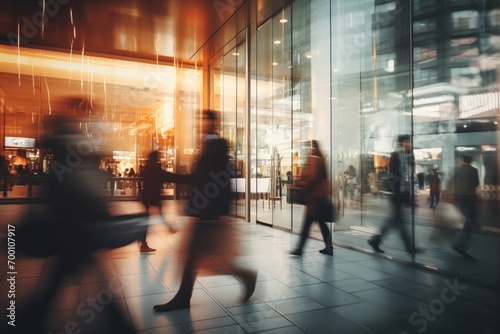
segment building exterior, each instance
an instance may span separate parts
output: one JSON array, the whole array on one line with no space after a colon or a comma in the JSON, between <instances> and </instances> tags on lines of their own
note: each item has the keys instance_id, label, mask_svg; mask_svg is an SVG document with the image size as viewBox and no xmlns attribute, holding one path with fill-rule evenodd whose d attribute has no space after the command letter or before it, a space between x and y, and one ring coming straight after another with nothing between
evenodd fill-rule
<instances>
[{"instance_id":1,"label":"building exterior","mask_svg":"<svg viewBox=\"0 0 500 334\"><path fill-rule=\"evenodd\" d=\"M143 15L152 9L123 5L75 4L59 1L48 21L45 33L28 25L40 10L34 5L24 12L12 4L13 17L3 16L1 53L2 139L0 150L12 166L21 164L42 174L50 171L50 152L43 151L44 121L53 115L70 114L80 117L90 137L99 135L105 155L101 168L111 167L116 177L130 166L137 170L150 150L160 149L166 171L189 172L200 144L198 113L203 107L220 111L219 134L229 141L233 165L234 215L297 233L302 225L303 209L290 198L290 185L299 178L312 139L318 140L327 159L332 197L337 204L340 218L334 228L337 243L365 251L367 237L381 226L388 214L388 190L384 185L390 153L395 149L395 138L402 133L411 135L416 160L414 193L419 207L407 210L414 243L426 251L422 254L406 254L396 236L386 242L395 259L458 274L488 285L499 285L499 194L500 42L500 7L497 0L393 0L355 0L233 1L219 0L204 5L204 12L210 34L183 59L168 56L171 48L183 49L180 41L171 42L163 34L173 27L159 15L145 25ZM454 254L447 242L459 233L464 219L453 204L442 202L435 211L428 210L429 170L438 169L443 195L448 192L461 154L469 154L480 174L481 226L477 233L476 253L491 255L473 271L442 261L443 253ZM111 28L98 37L83 39L80 32L95 33L106 21L98 14L93 22L90 7L112 14ZM345 172L351 164L357 170L354 197L348 196ZM59 40L50 34L51 24L66 32ZM174 195L179 200L189 191L178 186ZM13 194L4 180L4 198ZM129 17L133 23L124 28Z\"/></svg>"}]
</instances>

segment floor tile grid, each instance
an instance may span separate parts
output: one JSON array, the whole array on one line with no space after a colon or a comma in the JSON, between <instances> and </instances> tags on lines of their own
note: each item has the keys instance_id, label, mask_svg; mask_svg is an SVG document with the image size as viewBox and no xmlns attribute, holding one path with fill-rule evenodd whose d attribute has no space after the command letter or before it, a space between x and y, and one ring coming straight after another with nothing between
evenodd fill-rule
<instances>
[{"instance_id":1,"label":"floor tile grid","mask_svg":"<svg viewBox=\"0 0 500 334\"><path fill-rule=\"evenodd\" d=\"M265 304L277 313L274 317L281 317L288 320L289 321L293 324L294 322L285 314L280 312L279 308L273 306L273 302L272 301L270 302L266 302ZM244 319L241 319L241 317L232 317L233 319L241 325L250 325L250 327L258 327L256 326L252 326L252 324L245 323ZM224 307L224 305L218 301L216 296L212 294L208 291L213 300L217 302L219 306ZM247 319L251 319L252 317L253 316L258 317L262 315L259 310L259 313L256 313L248 315ZM321 307L325 308L325 305ZM228 314L231 315L230 311ZM240 322L243 320L243 323ZM303 273L307 275L305 272ZM248 326L246 326L247 328L248 330Z\"/></svg>"}]
</instances>

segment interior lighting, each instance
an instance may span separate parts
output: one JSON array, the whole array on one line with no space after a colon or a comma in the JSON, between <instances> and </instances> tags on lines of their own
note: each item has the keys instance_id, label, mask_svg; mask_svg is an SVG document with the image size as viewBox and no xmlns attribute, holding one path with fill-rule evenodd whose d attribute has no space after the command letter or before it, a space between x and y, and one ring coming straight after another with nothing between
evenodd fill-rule
<instances>
[{"instance_id":1,"label":"interior lighting","mask_svg":"<svg viewBox=\"0 0 500 334\"><path fill-rule=\"evenodd\" d=\"M275 43L274 44L278 45L281 44L281 41L277 40L273 42Z\"/></svg>"},{"instance_id":2,"label":"interior lighting","mask_svg":"<svg viewBox=\"0 0 500 334\"><path fill-rule=\"evenodd\" d=\"M283 17L284 18L282 18L278 21L283 24L288 22L288 20L287 19Z\"/></svg>"},{"instance_id":3,"label":"interior lighting","mask_svg":"<svg viewBox=\"0 0 500 334\"><path fill-rule=\"evenodd\" d=\"M233 52L232 55L234 56L238 56L241 55L237 52Z\"/></svg>"},{"instance_id":4,"label":"interior lighting","mask_svg":"<svg viewBox=\"0 0 500 334\"><path fill-rule=\"evenodd\" d=\"M273 66L277 66L279 64L277 62L273 62L272 64Z\"/></svg>"}]
</instances>

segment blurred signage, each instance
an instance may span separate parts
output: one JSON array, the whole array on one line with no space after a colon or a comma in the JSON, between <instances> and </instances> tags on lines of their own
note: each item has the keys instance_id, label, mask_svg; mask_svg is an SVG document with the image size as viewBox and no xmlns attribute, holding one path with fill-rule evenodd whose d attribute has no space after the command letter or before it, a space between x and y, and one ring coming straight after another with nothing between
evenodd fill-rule
<instances>
[{"instance_id":1,"label":"blurred signage","mask_svg":"<svg viewBox=\"0 0 500 334\"><path fill-rule=\"evenodd\" d=\"M460 152L464 152L477 151L479 150L478 147L468 146L458 146L457 148L456 146L456 151Z\"/></svg>"},{"instance_id":2,"label":"blurred signage","mask_svg":"<svg viewBox=\"0 0 500 334\"><path fill-rule=\"evenodd\" d=\"M5 147L24 148L35 148L35 138L14 137L7 137L6 135L5 140Z\"/></svg>"}]
</instances>

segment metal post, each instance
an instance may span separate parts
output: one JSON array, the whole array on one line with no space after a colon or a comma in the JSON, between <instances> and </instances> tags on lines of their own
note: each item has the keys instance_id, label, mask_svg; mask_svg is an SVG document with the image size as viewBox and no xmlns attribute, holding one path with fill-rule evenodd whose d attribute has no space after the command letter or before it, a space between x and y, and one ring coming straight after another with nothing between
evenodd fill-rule
<instances>
[{"instance_id":1,"label":"metal post","mask_svg":"<svg viewBox=\"0 0 500 334\"><path fill-rule=\"evenodd\" d=\"M250 26L251 22L250 17L250 6L247 7L247 25L245 33L245 54L246 52L245 60L245 79L246 87L245 91L246 107L245 114L246 118L245 125L245 133L246 139L245 158L246 162L245 175L245 221L250 223L250 207L251 203L250 196L251 192L250 191L251 184L250 180L251 174L251 170L250 166L251 160L251 136L250 132L251 112L251 98L250 89L251 85L250 64Z\"/></svg>"}]
</instances>

